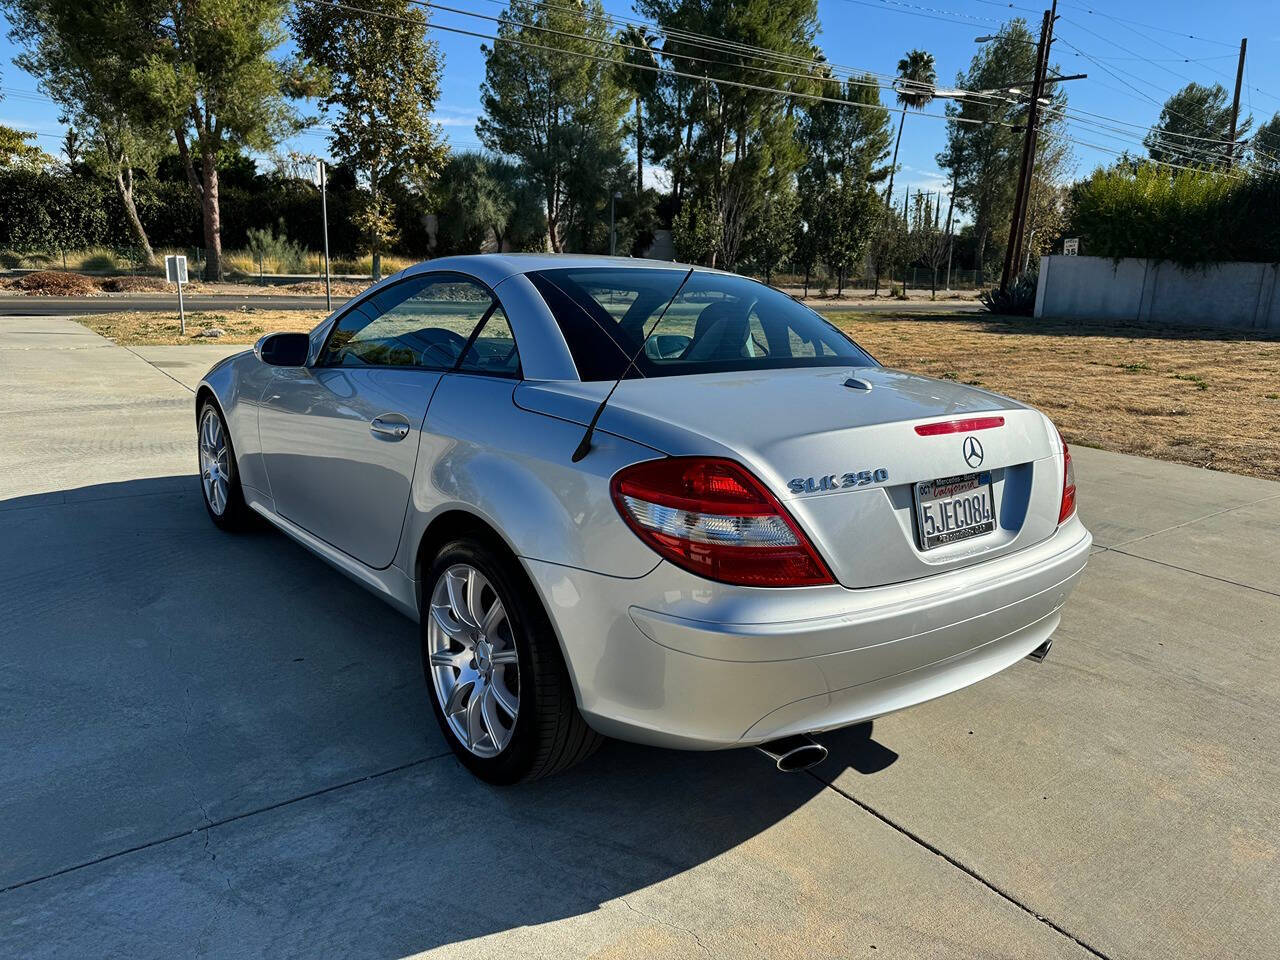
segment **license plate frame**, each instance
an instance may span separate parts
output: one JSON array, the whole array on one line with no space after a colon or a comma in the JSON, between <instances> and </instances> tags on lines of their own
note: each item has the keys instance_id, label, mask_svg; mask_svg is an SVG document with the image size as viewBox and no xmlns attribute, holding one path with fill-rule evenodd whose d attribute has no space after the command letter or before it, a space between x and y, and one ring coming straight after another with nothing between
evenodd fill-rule
<instances>
[{"instance_id":1,"label":"license plate frame","mask_svg":"<svg viewBox=\"0 0 1280 960\"><path fill-rule=\"evenodd\" d=\"M915 482L912 486L918 545L922 553L992 533L998 528L998 513L991 470ZM975 515L981 518L976 522L957 524L959 520L971 520Z\"/></svg>"}]
</instances>

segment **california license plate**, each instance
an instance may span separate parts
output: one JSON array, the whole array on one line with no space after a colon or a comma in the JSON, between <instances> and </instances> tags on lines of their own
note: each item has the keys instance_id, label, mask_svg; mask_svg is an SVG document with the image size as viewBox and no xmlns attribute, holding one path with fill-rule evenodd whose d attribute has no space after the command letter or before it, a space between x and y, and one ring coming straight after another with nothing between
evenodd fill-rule
<instances>
[{"instance_id":1,"label":"california license plate","mask_svg":"<svg viewBox=\"0 0 1280 960\"><path fill-rule=\"evenodd\" d=\"M997 525L997 521L990 470L982 472L917 482L914 489L920 544L922 551L993 532Z\"/></svg>"}]
</instances>

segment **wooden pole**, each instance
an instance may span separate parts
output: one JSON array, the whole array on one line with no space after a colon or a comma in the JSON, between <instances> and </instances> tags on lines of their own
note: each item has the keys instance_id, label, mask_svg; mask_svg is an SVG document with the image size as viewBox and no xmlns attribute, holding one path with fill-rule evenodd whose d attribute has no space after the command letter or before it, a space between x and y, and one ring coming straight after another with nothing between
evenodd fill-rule
<instances>
[{"instance_id":1,"label":"wooden pole","mask_svg":"<svg viewBox=\"0 0 1280 960\"><path fill-rule=\"evenodd\" d=\"M1231 169L1234 162L1234 149L1237 133L1240 95L1246 54L1247 38L1242 38L1240 48L1232 109L1230 133L1230 142L1227 148L1227 169Z\"/></svg>"},{"instance_id":2,"label":"wooden pole","mask_svg":"<svg viewBox=\"0 0 1280 960\"><path fill-rule=\"evenodd\" d=\"M1033 84L1025 131L1022 157L1000 286L1002 292L1006 291L1017 267L1026 212L1030 181L1033 175L1036 143L1036 134L1039 111L1039 101L1044 89L1044 79L1047 72L1048 54L1056 8L1056 0L1052 9L1044 12L1037 52L1036 71Z\"/></svg>"}]
</instances>

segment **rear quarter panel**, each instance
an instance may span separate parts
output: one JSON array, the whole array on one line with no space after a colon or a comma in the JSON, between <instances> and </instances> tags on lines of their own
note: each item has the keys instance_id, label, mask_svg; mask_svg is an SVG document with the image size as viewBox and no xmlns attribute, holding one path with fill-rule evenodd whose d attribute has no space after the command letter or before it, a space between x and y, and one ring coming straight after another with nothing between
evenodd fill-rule
<instances>
[{"instance_id":1,"label":"rear quarter panel","mask_svg":"<svg viewBox=\"0 0 1280 960\"><path fill-rule=\"evenodd\" d=\"M625 465L662 455L650 447L597 431L590 454L576 465L570 459L585 429L580 425L518 408L513 400L516 381L454 373L445 377L433 397L420 443L411 510L397 563L407 572L414 572L418 546L431 521L446 511L461 510L477 516L499 532L518 556L625 578L642 577L656 567L660 559L625 526L612 501L608 485L613 474Z\"/></svg>"}]
</instances>

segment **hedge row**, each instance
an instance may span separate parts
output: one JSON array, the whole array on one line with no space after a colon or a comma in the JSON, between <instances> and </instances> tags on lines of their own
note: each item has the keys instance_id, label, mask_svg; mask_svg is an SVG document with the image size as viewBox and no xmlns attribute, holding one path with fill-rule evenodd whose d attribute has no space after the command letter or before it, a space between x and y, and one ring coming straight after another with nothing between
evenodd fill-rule
<instances>
[{"instance_id":1,"label":"hedge row","mask_svg":"<svg viewBox=\"0 0 1280 960\"><path fill-rule=\"evenodd\" d=\"M1098 171L1072 188L1071 234L1081 238L1081 253L1094 256L1151 258L1190 266L1223 261L1280 262L1280 177L1230 176L1203 170L1173 170L1147 163L1133 168L1124 166Z\"/></svg>"}]
</instances>

